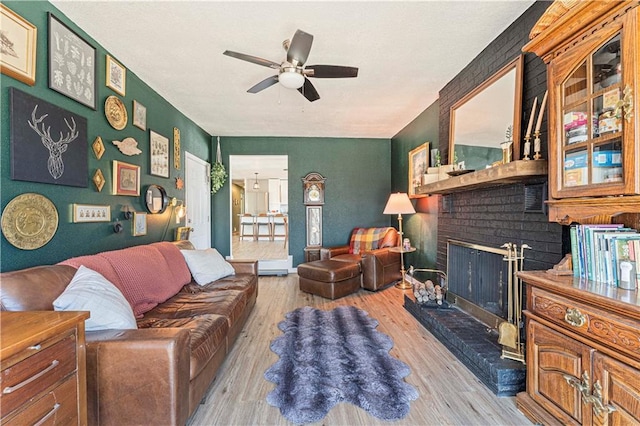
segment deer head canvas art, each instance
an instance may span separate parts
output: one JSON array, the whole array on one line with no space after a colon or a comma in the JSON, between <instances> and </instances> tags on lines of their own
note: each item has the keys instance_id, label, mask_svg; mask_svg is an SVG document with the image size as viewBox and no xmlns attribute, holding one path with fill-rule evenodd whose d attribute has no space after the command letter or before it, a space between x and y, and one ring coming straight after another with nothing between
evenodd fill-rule
<instances>
[{"instance_id":1,"label":"deer head canvas art","mask_svg":"<svg viewBox=\"0 0 640 426\"><path fill-rule=\"evenodd\" d=\"M11 179L54 184L85 187L89 185L88 167L87 119L81 116L16 89L11 88Z\"/></svg>"},{"instance_id":2,"label":"deer head canvas art","mask_svg":"<svg viewBox=\"0 0 640 426\"><path fill-rule=\"evenodd\" d=\"M55 179L60 178L64 172L64 164L62 154L67 151L68 144L74 141L78 136L76 124L72 116L70 119L72 124L71 126L65 117L64 121L69 130L65 136L61 130L59 140L54 141L50 134L51 126L45 126L44 121L48 114L44 114L40 118L36 118L36 113L38 106L37 104L32 111L32 121L28 121L29 126L41 137L42 144L49 150L49 158L47 164L50 175ZM41 130L39 127L40 123L42 126Z\"/></svg>"}]
</instances>

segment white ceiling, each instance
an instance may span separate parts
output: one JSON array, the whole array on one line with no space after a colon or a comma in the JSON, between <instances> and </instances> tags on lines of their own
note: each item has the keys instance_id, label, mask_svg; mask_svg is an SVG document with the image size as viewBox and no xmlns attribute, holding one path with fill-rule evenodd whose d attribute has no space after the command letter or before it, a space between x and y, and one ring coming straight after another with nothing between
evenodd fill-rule
<instances>
[{"instance_id":1,"label":"white ceiling","mask_svg":"<svg viewBox=\"0 0 640 426\"><path fill-rule=\"evenodd\" d=\"M52 0L51 2L154 90L210 134L225 136L279 136L391 138L437 99L439 90L532 4L533 0L485 1L322 1L277 2L273 1L132 1ZM311 79L322 99L311 103L295 90L275 85L257 94L249 94L245 90L277 72L271 69L222 55L228 49L279 62L285 58L282 41L292 36L297 28L315 36L307 64L359 66L359 77L348 79ZM148 114L153 114L153 105L147 105Z\"/></svg>"}]
</instances>

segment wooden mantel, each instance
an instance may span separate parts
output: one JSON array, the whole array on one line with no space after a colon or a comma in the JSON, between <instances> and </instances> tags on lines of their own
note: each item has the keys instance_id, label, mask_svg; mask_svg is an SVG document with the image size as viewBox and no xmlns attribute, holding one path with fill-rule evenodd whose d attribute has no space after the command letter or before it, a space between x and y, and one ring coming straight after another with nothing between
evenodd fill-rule
<instances>
[{"instance_id":1,"label":"wooden mantel","mask_svg":"<svg viewBox=\"0 0 640 426\"><path fill-rule=\"evenodd\" d=\"M548 172L548 164L546 160L519 160L505 164L453 177L436 182L420 186L416 190L416 194L421 194L425 195L434 194L446 194L483 188L526 181L528 179L538 177L546 177Z\"/></svg>"}]
</instances>

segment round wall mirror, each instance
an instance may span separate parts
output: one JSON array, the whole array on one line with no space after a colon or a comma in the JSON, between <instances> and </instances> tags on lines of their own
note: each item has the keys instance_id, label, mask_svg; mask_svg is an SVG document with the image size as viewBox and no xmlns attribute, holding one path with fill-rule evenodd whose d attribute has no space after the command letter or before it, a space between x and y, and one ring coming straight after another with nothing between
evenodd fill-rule
<instances>
[{"instance_id":1,"label":"round wall mirror","mask_svg":"<svg viewBox=\"0 0 640 426\"><path fill-rule=\"evenodd\" d=\"M156 214L163 213L168 205L169 201L167 194L164 188L161 186L153 184L148 187L145 194L145 202L147 210L152 214Z\"/></svg>"}]
</instances>

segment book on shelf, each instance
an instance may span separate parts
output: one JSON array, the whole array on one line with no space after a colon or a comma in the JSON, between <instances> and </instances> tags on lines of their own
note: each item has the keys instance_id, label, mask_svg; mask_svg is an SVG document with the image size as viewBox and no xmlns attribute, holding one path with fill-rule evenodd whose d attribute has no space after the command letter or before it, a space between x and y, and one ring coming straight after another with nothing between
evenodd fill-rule
<instances>
[{"instance_id":1,"label":"book on shelf","mask_svg":"<svg viewBox=\"0 0 640 426\"><path fill-rule=\"evenodd\" d=\"M621 224L604 224L602 225L573 225L570 229L570 237L573 268L574 276L627 289L636 289L640 280L640 266L637 262L637 258L640 253L640 234L637 230L625 227Z\"/></svg>"}]
</instances>

